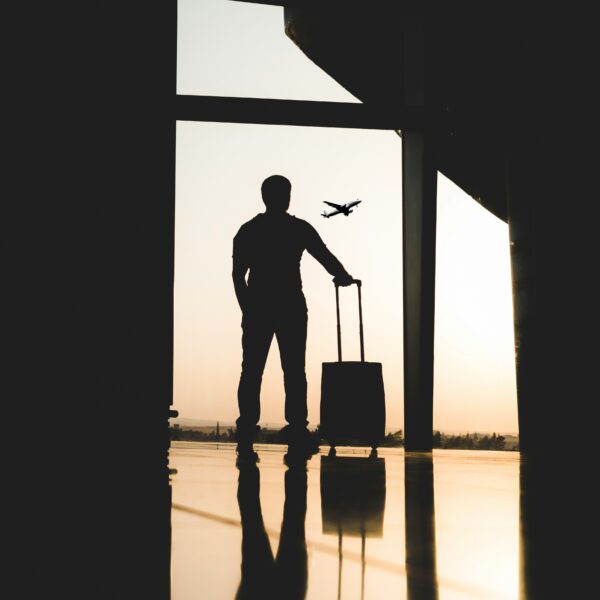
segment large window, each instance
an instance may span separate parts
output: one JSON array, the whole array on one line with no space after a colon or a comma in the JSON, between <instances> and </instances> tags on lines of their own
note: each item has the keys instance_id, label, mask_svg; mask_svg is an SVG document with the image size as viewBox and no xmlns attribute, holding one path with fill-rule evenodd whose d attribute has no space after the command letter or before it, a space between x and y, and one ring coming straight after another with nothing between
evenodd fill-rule
<instances>
[{"instance_id":1,"label":"large window","mask_svg":"<svg viewBox=\"0 0 600 600\"><path fill-rule=\"evenodd\" d=\"M379 131L201 123L179 123L177 137L175 361L175 403L182 416L231 423L237 416L236 392L241 363L240 328L241 316L234 294L231 276L232 239L241 224L264 210L260 192L262 180L275 172L287 176L293 184L290 213L310 222L352 275L363 280L366 359L383 363L388 406L388 426L402 428L402 265L401 210L401 143L395 132ZM309 310L307 369L309 384L309 417L312 428L319 423L321 362L337 360L334 287L329 274L307 253L302 260L302 274ZM263 382L262 425L284 424L282 373L274 340ZM341 289L344 359L360 359L356 288ZM364 200L351 215L324 219L320 215L327 207L322 201L345 203L358 198Z\"/></svg>"}]
</instances>

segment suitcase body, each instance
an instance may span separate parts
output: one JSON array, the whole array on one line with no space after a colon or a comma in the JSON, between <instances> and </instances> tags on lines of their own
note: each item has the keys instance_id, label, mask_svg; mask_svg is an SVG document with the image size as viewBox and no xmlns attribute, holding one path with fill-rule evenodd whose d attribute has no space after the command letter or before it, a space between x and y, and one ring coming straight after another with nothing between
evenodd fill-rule
<instances>
[{"instance_id":1,"label":"suitcase body","mask_svg":"<svg viewBox=\"0 0 600 600\"><path fill-rule=\"evenodd\" d=\"M323 363L322 367L320 423L320 429L332 447L340 445L351 445L358 442L364 442L373 447L377 447L385 435L385 399L381 363L348 361Z\"/></svg>"},{"instance_id":2,"label":"suitcase body","mask_svg":"<svg viewBox=\"0 0 600 600\"><path fill-rule=\"evenodd\" d=\"M361 350L361 361L341 361L341 330L339 320L339 294L336 286L336 300L338 323L338 361L323 363L322 368L320 415L320 430L333 449L337 446L365 443L375 449L385 437L385 397L381 363L369 362L364 361L364 349L362 319L361 286L357 281L359 296L359 307Z\"/></svg>"}]
</instances>

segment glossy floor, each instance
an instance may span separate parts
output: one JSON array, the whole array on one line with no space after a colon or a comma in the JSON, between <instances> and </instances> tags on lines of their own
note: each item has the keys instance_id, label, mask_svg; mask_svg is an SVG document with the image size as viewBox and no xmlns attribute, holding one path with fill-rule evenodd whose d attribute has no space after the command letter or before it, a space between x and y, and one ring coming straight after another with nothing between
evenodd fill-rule
<instances>
[{"instance_id":1,"label":"glossy floor","mask_svg":"<svg viewBox=\"0 0 600 600\"><path fill-rule=\"evenodd\" d=\"M321 453L304 464L285 465L285 447L259 446L260 464L236 468L234 446L175 442L170 453L173 487L171 586L173 599L293 598L332 599L438 598L451 600L473 598L508 599L519 598L519 454L510 452L436 451L431 454L408 454L396 449L380 449L378 459L370 459L364 449L341 448L333 459Z\"/></svg>"}]
</instances>

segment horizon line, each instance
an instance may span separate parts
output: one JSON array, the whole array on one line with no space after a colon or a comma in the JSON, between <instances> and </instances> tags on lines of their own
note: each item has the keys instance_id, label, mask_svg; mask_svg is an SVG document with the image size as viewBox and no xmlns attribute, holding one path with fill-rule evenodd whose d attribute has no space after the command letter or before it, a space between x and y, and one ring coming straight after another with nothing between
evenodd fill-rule
<instances>
[{"instance_id":1,"label":"horizon line","mask_svg":"<svg viewBox=\"0 0 600 600\"><path fill-rule=\"evenodd\" d=\"M169 418L169 424L177 424L178 420L197 421L199 426L210 427L219 423L219 426L228 426L235 427L235 420L221 419L203 419L192 417L185 417L180 416ZM477 434L475 433L492 434L494 433L504 435L520 436L518 431L506 431L497 429L493 430L478 429L448 429L434 428L433 432L460 434ZM275 422L268 422L260 423L259 421L259 426L266 429L273 428L281 429L287 423ZM393 432L400 431L404 432L404 427L396 425L386 425L386 431L391 431ZM318 426L317 424L313 429Z\"/></svg>"}]
</instances>

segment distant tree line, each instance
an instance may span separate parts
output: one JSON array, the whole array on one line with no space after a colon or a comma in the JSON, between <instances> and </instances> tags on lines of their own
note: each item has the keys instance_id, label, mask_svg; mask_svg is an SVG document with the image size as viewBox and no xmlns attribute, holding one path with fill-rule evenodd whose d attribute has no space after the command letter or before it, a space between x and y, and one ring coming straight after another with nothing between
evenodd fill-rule
<instances>
[{"instance_id":1,"label":"distant tree line","mask_svg":"<svg viewBox=\"0 0 600 600\"><path fill-rule=\"evenodd\" d=\"M505 436L494 433L482 435L477 433L471 434L448 435L438 431L433 432L433 448L455 449L492 450L518 450L518 445L507 449ZM228 442L236 443L235 429L229 427L222 432L218 426L211 430L182 427L177 424L170 426L170 439L176 441ZM279 430L262 427L257 433L256 442L264 444L275 443L285 443ZM379 446L384 447L400 447L404 445L403 431L399 430L387 434ZM354 440L348 440L349 445L362 446L369 446L364 441ZM325 444L326 440L317 427L313 432Z\"/></svg>"},{"instance_id":2,"label":"distant tree line","mask_svg":"<svg viewBox=\"0 0 600 600\"><path fill-rule=\"evenodd\" d=\"M193 441L216 442L236 442L236 438L235 429L230 427L222 431L218 428L206 431L206 429L181 427L176 424L170 427L170 439L177 441ZM284 443L279 430L261 427L256 435L256 443L266 444L273 443Z\"/></svg>"},{"instance_id":3,"label":"distant tree line","mask_svg":"<svg viewBox=\"0 0 600 600\"><path fill-rule=\"evenodd\" d=\"M228 428L224 431L217 431L217 428L211 431L207 431L196 428L192 428L182 427L177 424L169 426L170 438L173 441L191 441L214 442L236 442L235 431L233 428Z\"/></svg>"},{"instance_id":4,"label":"distant tree line","mask_svg":"<svg viewBox=\"0 0 600 600\"><path fill-rule=\"evenodd\" d=\"M444 434L436 430L433 435L433 448L458 449L497 450L506 450L506 440L505 436L494 433L491 435L481 435L476 433L472 434L454 435L450 435Z\"/></svg>"}]
</instances>

